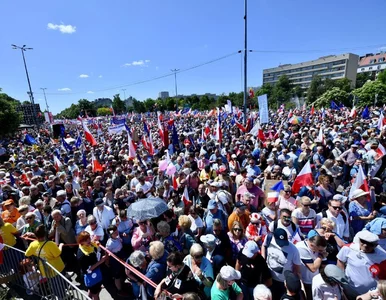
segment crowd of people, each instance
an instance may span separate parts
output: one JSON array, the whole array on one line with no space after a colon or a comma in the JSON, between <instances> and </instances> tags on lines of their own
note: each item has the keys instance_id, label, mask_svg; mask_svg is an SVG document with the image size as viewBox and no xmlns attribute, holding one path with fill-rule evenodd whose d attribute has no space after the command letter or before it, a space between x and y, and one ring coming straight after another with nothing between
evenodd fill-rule
<instances>
[{"instance_id":1,"label":"crowd of people","mask_svg":"<svg viewBox=\"0 0 386 300\"><path fill-rule=\"evenodd\" d=\"M1 206L0 233L3 244L26 251L18 266L24 277L38 271L39 279L55 280L57 276L31 264L30 256L41 257L68 278L74 277L93 299L98 299L102 288L110 282L115 289L110 298L155 299L170 297L185 299L309 299L386 299L386 202L385 167L386 127L383 123L384 108L374 106L366 114L354 113L348 109L270 111L271 122L261 125L258 134L255 129L259 120L257 112L249 112L247 126L240 125L242 113L180 114L171 113L122 116L112 120L126 118L127 130L118 134L110 134L110 118L84 119L80 122L65 122L62 138L54 140L48 126L27 133L35 138L37 144L29 145L24 142L23 133L2 140L0 161ZM140 219L127 215L129 206L146 198L156 198L164 200L168 209L152 219ZM92 129L83 136L81 145L66 143L67 137L75 138L86 128L83 123ZM9 248L3 247L3 270L10 267L7 263ZM301 181L309 167L312 182ZM92 147L87 134L93 134L98 143ZM26 283L25 289L34 294L35 286Z\"/></svg>"}]
</instances>

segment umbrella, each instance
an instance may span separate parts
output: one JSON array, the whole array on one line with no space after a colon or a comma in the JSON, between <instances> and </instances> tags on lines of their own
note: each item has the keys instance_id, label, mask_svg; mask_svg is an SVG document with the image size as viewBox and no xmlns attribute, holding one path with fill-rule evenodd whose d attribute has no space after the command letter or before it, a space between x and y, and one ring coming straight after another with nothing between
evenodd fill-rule
<instances>
[{"instance_id":1,"label":"umbrella","mask_svg":"<svg viewBox=\"0 0 386 300\"><path fill-rule=\"evenodd\" d=\"M293 125L302 123L303 122L303 118L298 116L294 116L290 118L289 123L293 124Z\"/></svg>"},{"instance_id":2,"label":"umbrella","mask_svg":"<svg viewBox=\"0 0 386 300\"><path fill-rule=\"evenodd\" d=\"M132 204L128 207L127 214L128 218L133 218L141 221L146 220L160 216L163 213L168 210L168 207L164 200L157 197L152 197L150 198L142 199Z\"/></svg>"}]
</instances>

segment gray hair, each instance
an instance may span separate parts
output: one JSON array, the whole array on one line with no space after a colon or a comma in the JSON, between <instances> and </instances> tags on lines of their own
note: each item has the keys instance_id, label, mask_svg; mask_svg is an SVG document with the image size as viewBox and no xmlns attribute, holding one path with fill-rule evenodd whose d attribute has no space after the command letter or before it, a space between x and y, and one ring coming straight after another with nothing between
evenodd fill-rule
<instances>
[{"instance_id":1,"label":"gray hair","mask_svg":"<svg viewBox=\"0 0 386 300\"><path fill-rule=\"evenodd\" d=\"M96 220L95 216L91 215L90 214L87 218L87 223L94 222L96 222Z\"/></svg>"},{"instance_id":2,"label":"gray hair","mask_svg":"<svg viewBox=\"0 0 386 300\"><path fill-rule=\"evenodd\" d=\"M249 192L245 192L243 196L244 199L247 198L249 199L254 198L254 194L253 194Z\"/></svg>"},{"instance_id":3,"label":"gray hair","mask_svg":"<svg viewBox=\"0 0 386 300\"><path fill-rule=\"evenodd\" d=\"M199 254L203 254L203 249L201 245L197 243L195 243L191 246L190 251L190 255L193 256Z\"/></svg>"},{"instance_id":4,"label":"gray hair","mask_svg":"<svg viewBox=\"0 0 386 300\"><path fill-rule=\"evenodd\" d=\"M132 265L136 268L140 267L143 264L145 260L145 256L142 251L136 250L130 255L129 260L131 264Z\"/></svg>"},{"instance_id":5,"label":"gray hair","mask_svg":"<svg viewBox=\"0 0 386 300\"><path fill-rule=\"evenodd\" d=\"M77 217L78 216L82 213L86 214L86 211L84 209L80 209L77 213Z\"/></svg>"},{"instance_id":6,"label":"gray hair","mask_svg":"<svg viewBox=\"0 0 386 300\"><path fill-rule=\"evenodd\" d=\"M60 210L56 209L51 212L51 216L53 217L58 214L62 215L62 212Z\"/></svg>"},{"instance_id":7,"label":"gray hair","mask_svg":"<svg viewBox=\"0 0 386 300\"><path fill-rule=\"evenodd\" d=\"M221 220L219 219L213 219L213 226L221 226L222 228L223 225Z\"/></svg>"},{"instance_id":8,"label":"gray hair","mask_svg":"<svg viewBox=\"0 0 386 300\"><path fill-rule=\"evenodd\" d=\"M254 300L272 300L272 294L270 290L263 284L259 284L254 288L253 293Z\"/></svg>"},{"instance_id":9,"label":"gray hair","mask_svg":"<svg viewBox=\"0 0 386 300\"><path fill-rule=\"evenodd\" d=\"M30 205L30 202L31 200L29 196L24 196L20 198L19 201L19 206L26 205Z\"/></svg>"},{"instance_id":10,"label":"gray hair","mask_svg":"<svg viewBox=\"0 0 386 300\"><path fill-rule=\"evenodd\" d=\"M170 233L170 225L165 221L160 221L157 225L157 229L159 233L161 233L163 235L169 235Z\"/></svg>"},{"instance_id":11,"label":"gray hair","mask_svg":"<svg viewBox=\"0 0 386 300\"><path fill-rule=\"evenodd\" d=\"M72 183L68 182L67 181L64 185L65 188L72 187Z\"/></svg>"}]
</instances>

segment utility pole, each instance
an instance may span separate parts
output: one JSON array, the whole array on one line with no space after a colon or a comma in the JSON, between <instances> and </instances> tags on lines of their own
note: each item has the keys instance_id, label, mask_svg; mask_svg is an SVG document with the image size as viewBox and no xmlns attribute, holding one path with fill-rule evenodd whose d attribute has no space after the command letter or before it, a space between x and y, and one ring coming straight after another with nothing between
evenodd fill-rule
<instances>
[{"instance_id":1,"label":"utility pole","mask_svg":"<svg viewBox=\"0 0 386 300\"><path fill-rule=\"evenodd\" d=\"M247 101L248 97L247 92L247 46L247 4L248 0L244 0L244 8L245 12L244 19L244 99L243 103L244 107L243 106L244 118L244 123L246 126L247 120Z\"/></svg>"},{"instance_id":2,"label":"utility pole","mask_svg":"<svg viewBox=\"0 0 386 300\"><path fill-rule=\"evenodd\" d=\"M47 100L45 90L48 88L40 88L43 92L45 100L46 105L46 109L48 113L49 112L49 108Z\"/></svg>"},{"instance_id":3,"label":"utility pole","mask_svg":"<svg viewBox=\"0 0 386 300\"><path fill-rule=\"evenodd\" d=\"M122 89L122 90L124 94L124 100L126 100L126 94L125 93L126 89Z\"/></svg>"},{"instance_id":4,"label":"utility pole","mask_svg":"<svg viewBox=\"0 0 386 300\"><path fill-rule=\"evenodd\" d=\"M172 72L174 72L175 84L175 89L176 105L176 109L178 109L178 99L177 95L178 97L177 86L177 72L181 69L171 69Z\"/></svg>"},{"instance_id":5,"label":"utility pole","mask_svg":"<svg viewBox=\"0 0 386 300\"><path fill-rule=\"evenodd\" d=\"M31 86L29 75L26 63L24 52L28 50L33 50L33 48L27 48L26 45L23 45L22 47L12 44L13 49L21 50L23 60L29 89L28 96L29 94L31 105L32 103L33 118L35 125L38 126L35 109L34 102L34 98Z\"/></svg>"}]
</instances>

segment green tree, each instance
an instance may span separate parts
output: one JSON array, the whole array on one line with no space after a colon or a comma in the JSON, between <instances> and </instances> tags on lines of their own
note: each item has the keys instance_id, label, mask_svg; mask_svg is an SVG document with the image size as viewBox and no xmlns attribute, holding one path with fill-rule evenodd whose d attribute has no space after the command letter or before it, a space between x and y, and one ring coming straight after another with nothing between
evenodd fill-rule
<instances>
[{"instance_id":1,"label":"green tree","mask_svg":"<svg viewBox=\"0 0 386 300\"><path fill-rule=\"evenodd\" d=\"M101 107L97 109L97 116L103 116L112 115L112 112L110 108L105 107Z\"/></svg>"},{"instance_id":2,"label":"green tree","mask_svg":"<svg viewBox=\"0 0 386 300\"><path fill-rule=\"evenodd\" d=\"M338 88L348 93L351 92L352 88L351 87L351 80L347 78L339 78L341 79L333 80L333 86Z\"/></svg>"},{"instance_id":3,"label":"green tree","mask_svg":"<svg viewBox=\"0 0 386 300\"><path fill-rule=\"evenodd\" d=\"M360 106L373 105L376 95L378 95L377 98L377 104L382 104L386 103L386 84L384 84L379 80L375 80L377 81L369 81L364 84L361 88L356 89L351 93L353 94L359 98L358 102L358 106Z\"/></svg>"},{"instance_id":4,"label":"green tree","mask_svg":"<svg viewBox=\"0 0 386 300\"><path fill-rule=\"evenodd\" d=\"M314 76L307 91L307 103L310 104L317 100L325 91L325 87L324 86L323 81L320 76Z\"/></svg>"},{"instance_id":5,"label":"green tree","mask_svg":"<svg viewBox=\"0 0 386 300\"><path fill-rule=\"evenodd\" d=\"M298 97L300 98L304 95L304 91L301 87L300 85L296 85L293 89L292 91L293 95Z\"/></svg>"},{"instance_id":6,"label":"green tree","mask_svg":"<svg viewBox=\"0 0 386 300\"><path fill-rule=\"evenodd\" d=\"M0 136L3 136L9 134L14 134L14 133L18 128L21 122L22 118L22 117L21 113L17 112L15 108L15 106L11 101L3 100L5 99L0 99Z\"/></svg>"},{"instance_id":7,"label":"green tree","mask_svg":"<svg viewBox=\"0 0 386 300\"><path fill-rule=\"evenodd\" d=\"M144 103L140 101L134 99L133 102L133 110L137 113L145 113L146 111L146 109Z\"/></svg>"},{"instance_id":8,"label":"green tree","mask_svg":"<svg viewBox=\"0 0 386 300\"><path fill-rule=\"evenodd\" d=\"M93 103L89 101L86 99L80 99L78 102L78 106L81 113L87 114L89 116L95 116L96 114L96 109Z\"/></svg>"},{"instance_id":9,"label":"green tree","mask_svg":"<svg viewBox=\"0 0 386 300\"><path fill-rule=\"evenodd\" d=\"M152 112L156 110L156 105L155 107L156 101L150 98L147 99L143 102L146 110L148 112Z\"/></svg>"},{"instance_id":10,"label":"green tree","mask_svg":"<svg viewBox=\"0 0 386 300\"><path fill-rule=\"evenodd\" d=\"M361 73L357 74L356 81L356 87L357 89L362 87L367 81L369 81L373 80L371 73L367 72L363 72L365 73Z\"/></svg>"},{"instance_id":11,"label":"green tree","mask_svg":"<svg viewBox=\"0 0 386 300\"><path fill-rule=\"evenodd\" d=\"M201 111L210 109L212 100L206 95L204 95L200 97L200 106L199 106Z\"/></svg>"},{"instance_id":12,"label":"green tree","mask_svg":"<svg viewBox=\"0 0 386 300\"><path fill-rule=\"evenodd\" d=\"M125 104L124 101L122 101L119 94L117 94L113 96L112 106L114 110L115 113L118 114L124 113L126 110Z\"/></svg>"},{"instance_id":13,"label":"green tree","mask_svg":"<svg viewBox=\"0 0 386 300\"><path fill-rule=\"evenodd\" d=\"M279 79L275 85L274 85L271 96L269 99L269 103L271 107L277 105L277 107L280 103L287 102L291 99L292 95L292 85L288 77L289 76L284 75L280 77L279 78Z\"/></svg>"},{"instance_id":14,"label":"green tree","mask_svg":"<svg viewBox=\"0 0 386 300\"><path fill-rule=\"evenodd\" d=\"M165 102L166 110L171 111L177 110L176 109L176 104L177 102L175 98L168 98L164 100Z\"/></svg>"},{"instance_id":15,"label":"green tree","mask_svg":"<svg viewBox=\"0 0 386 300\"><path fill-rule=\"evenodd\" d=\"M346 105L347 105L347 101L349 96L349 93L337 87L333 87L333 88L329 90L324 93L314 102L314 106L317 108L325 107L324 108L330 107L330 104L332 100L336 102L340 102Z\"/></svg>"},{"instance_id":16,"label":"green tree","mask_svg":"<svg viewBox=\"0 0 386 300\"><path fill-rule=\"evenodd\" d=\"M384 70L378 74L377 79L377 80L386 85L386 70Z\"/></svg>"},{"instance_id":17,"label":"green tree","mask_svg":"<svg viewBox=\"0 0 386 300\"><path fill-rule=\"evenodd\" d=\"M239 93L231 92L228 96L231 101L233 106L237 106L239 107L243 106L244 97L244 93L242 92Z\"/></svg>"}]
</instances>

